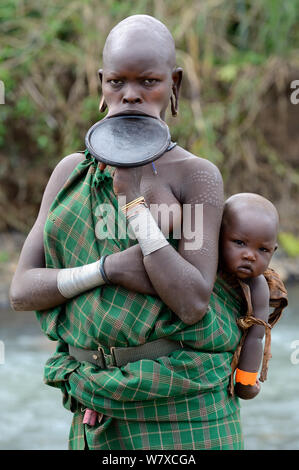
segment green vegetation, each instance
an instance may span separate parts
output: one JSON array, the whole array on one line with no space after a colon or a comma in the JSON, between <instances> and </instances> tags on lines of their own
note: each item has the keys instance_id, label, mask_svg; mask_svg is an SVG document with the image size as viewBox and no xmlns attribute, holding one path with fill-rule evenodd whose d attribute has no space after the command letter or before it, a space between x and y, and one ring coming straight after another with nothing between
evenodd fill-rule
<instances>
[{"instance_id":1,"label":"green vegetation","mask_svg":"<svg viewBox=\"0 0 299 470\"><path fill-rule=\"evenodd\" d=\"M101 64L101 51L106 37L112 26L128 15L142 13L153 15L164 22L174 35L177 47L177 63L184 68L184 80L178 118L167 117L174 141L196 154L211 159L220 169L224 177L226 195L242 191L258 192L271 199L280 211L282 230L299 235L299 221L298 121L299 107L290 103L290 81L299 78L299 0L185 0L181 3L170 0L138 0L125 2L116 0L53 0L47 3L36 0L2 0L0 6L0 79L5 83L5 105L0 105L0 209L3 216L0 229L13 228L27 232L34 222L44 189L53 167L65 155L84 148L84 136L90 125L102 118L98 110L100 87L97 71Z\"/></svg>"},{"instance_id":2,"label":"green vegetation","mask_svg":"<svg viewBox=\"0 0 299 470\"><path fill-rule=\"evenodd\" d=\"M9 253L5 251L1 250L0 251L0 264L3 263L7 263L9 260Z\"/></svg>"},{"instance_id":3,"label":"green vegetation","mask_svg":"<svg viewBox=\"0 0 299 470\"><path fill-rule=\"evenodd\" d=\"M283 249L287 255L291 257L295 257L299 256L299 238L294 236L292 233L282 232L279 235L279 241Z\"/></svg>"}]
</instances>

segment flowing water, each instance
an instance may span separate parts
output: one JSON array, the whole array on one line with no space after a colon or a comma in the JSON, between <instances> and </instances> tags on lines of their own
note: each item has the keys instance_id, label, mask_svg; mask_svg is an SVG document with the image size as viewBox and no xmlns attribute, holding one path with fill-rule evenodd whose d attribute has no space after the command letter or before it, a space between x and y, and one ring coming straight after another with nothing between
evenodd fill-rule
<instances>
[{"instance_id":1,"label":"flowing water","mask_svg":"<svg viewBox=\"0 0 299 470\"><path fill-rule=\"evenodd\" d=\"M55 344L43 336L33 313L7 311L0 310L0 400L1 405L0 418L0 449L13 450L40 450L67 449L68 434L72 415L62 407L60 390L45 386L42 381L44 364L55 348ZM254 400L242 401L241 412L246 449L271 450L299 449L299 284L288 287L290 304L282 319L272 332L272 357L269 368L268 379L262 386L262 391ZM4 357L1 353L4 345Z\"/></svg>"}]
</instances>

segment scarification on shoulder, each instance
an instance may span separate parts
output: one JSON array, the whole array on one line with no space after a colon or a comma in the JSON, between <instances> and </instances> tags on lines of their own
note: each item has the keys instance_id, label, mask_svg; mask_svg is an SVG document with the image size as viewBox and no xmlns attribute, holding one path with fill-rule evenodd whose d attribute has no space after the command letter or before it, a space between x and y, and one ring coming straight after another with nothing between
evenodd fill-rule
<instances>
[{"instance_id":1,"label":"scarification on shoulder","mask_svg":"<svg viewBox=\"0 0 299 470\"><path fill-rule=\"evenodd\" d=\"M218 170L213 171L212 169L209 171L205 169L198 169L191 173L189 177L191 185L198 184L199 186L199 190L196 195L192 198L188 200L189 203L194 204L198 203L205 204L209 204L218 208L222 208L223 204L222 189L222 185L223 185L221 176Z\"/></svg>"}]
</instances>

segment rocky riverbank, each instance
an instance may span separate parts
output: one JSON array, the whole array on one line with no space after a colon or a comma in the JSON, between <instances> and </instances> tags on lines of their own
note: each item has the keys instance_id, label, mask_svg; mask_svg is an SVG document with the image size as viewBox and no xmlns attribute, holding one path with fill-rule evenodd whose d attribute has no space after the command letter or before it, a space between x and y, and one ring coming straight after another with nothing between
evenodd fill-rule
<instances>
[{"instance_id":1,"label":"rocky riverbank","mask_svg":"<svg viewBox=\"0 0 299 470\"><path fill-rule=\"evenodd\" d=\"M22 234L17 232L6 233L0 233L0 309L7 308L9 307L9 287L16 268L20 253L26 237ZM298 282L299 284L299 257L294 258L290 258L279 252L272 258L271 266L278 272L285 283Z\"/></svg>"}]
</instances>

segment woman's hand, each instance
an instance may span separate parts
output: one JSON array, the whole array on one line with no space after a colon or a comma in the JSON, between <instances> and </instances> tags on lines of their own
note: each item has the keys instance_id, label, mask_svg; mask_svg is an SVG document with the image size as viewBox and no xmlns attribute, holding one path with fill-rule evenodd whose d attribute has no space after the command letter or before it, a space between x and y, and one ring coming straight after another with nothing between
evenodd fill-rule
<instances>
[{"instance_id":1,"label":"woman's hand","mask_svg":"<svg viewBox=\"0 0 299 470\"><path fill-rule=\"evenodd\" d=\"M236 383L235 386L235 392L238 397L243 399L246 400L254 398L260 391L261 387L259 382L257 378L255 385L244 385L240 383Z\"/></svg>"},{"instance_id":2,"label":"woman's hand","mask_svg":"<svg viewBox=\"0 0 299 470\"><path fill-rule=\"evenodd\" d=\"M131 167L127 168L121 167L117 167L114 174L113 181L113 188L114 192L117 196L119 195L126 196L127 203L135 199L141 195L141 191L140 187L143 171L141 167Z\"/></svg>"}]
</instances>

